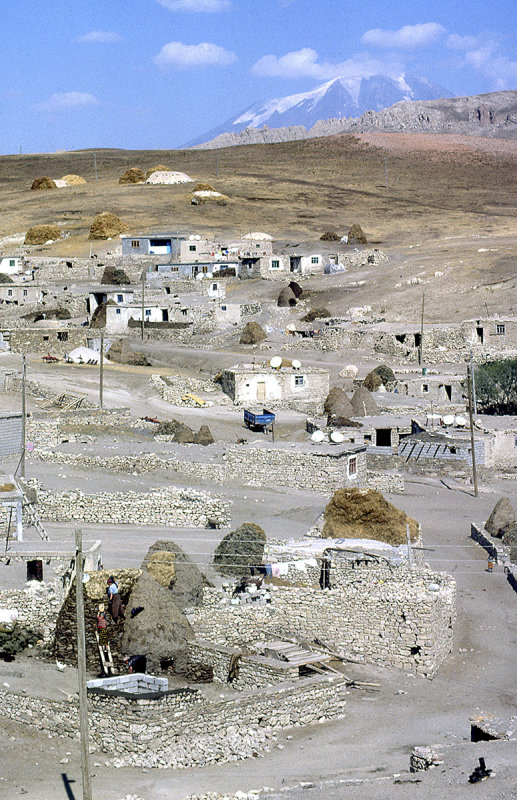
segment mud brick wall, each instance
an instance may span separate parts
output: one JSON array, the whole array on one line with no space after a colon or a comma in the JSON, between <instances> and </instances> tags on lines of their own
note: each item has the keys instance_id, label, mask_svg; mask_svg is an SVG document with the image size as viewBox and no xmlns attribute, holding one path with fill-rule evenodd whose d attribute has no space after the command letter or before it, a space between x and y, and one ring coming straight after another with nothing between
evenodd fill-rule
<instances>
[{"instance_id":1,"label":"mud brick wall","mask_svg":"<svg viewBox=\"0 0 517 800\"><path fill-rule=\"evenodd\" d=\"M321 638L344 656L368 663L393 666L432 676L452 647L452 629L455 616L455 583L449 575L432 573L420 567L409 570L406 566L392 567L367 564L341 570L331 569L332 590L322 590L306 586L279 587L272 595L272 603L266 606L230 605L228 599L213 590L205 590L206 603L201 608L189 610L187 616L198 638L236 647L245 646L269 637L278 638L283 631L310 639Z\"/></svg>"}]
</instances>

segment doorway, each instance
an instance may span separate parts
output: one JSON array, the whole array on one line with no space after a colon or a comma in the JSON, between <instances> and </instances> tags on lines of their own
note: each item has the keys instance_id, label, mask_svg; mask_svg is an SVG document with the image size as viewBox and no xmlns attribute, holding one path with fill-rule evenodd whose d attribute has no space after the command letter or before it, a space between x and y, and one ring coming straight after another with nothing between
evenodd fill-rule
<instances>
[{"instance_id":1,"label":"doorway","mask_svg":"<svg viewBox=\"0 0 517 800\"><path fill-rule=\"evenodd\" d=\"M262 381L258 381L257 384L256 392L257 398L257 402L261 403L266 401L266 383Z\"/></svg>"}]
</instances>

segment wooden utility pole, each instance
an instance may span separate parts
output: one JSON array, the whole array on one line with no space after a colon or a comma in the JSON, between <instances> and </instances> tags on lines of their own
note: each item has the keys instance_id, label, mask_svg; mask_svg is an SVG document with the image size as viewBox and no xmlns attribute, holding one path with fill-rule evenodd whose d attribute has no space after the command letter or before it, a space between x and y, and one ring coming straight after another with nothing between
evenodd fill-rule
<instances>
[{"instance_id":1,"label":"wooden utility pole","mask_svg":"<svg viewBox=\"0 0 517 800\"><path fill-rule=\"evenodd\" d=\"M424 328L424 320L425 298L425 292L423 292L422 300L421 319L420 338L419 361L421 367L423 363L423 350Z\"/></svg>"},{"instance_id":2,"label":"wooden utility pole","mask_svg":"<svg viewBox=\"0 0 517 800\"><path fill-rule=\"evenodd\" d=\"M411 539L410 534L410 527L408 522L406 525L407 553L408 551L408 563L409 569L412 569L413 565L412 556Z\"/></svg>"},{"instance_id":3,"label":"wooden utility pole","mask_svg":"<svg viewBox=\"0 0 517 800\"><path fill-rule=\"evenodd\" d=\"M25 355L22 355L22 429L22 447L20 467L20 476L25 479L25 467L26 445L26 359Z\"/></svg>"},{"instance_id":4,"label":"wooden utility pole","mask_svg":"<svg viewBox=\"0 0 517 800\"><path fill-rule=\"evenodd\" d=\"M474 494L478 498L477 473L476 469L475 450L474 430L473 421L472 387L472 374L470 366L468 364L467 369L468 397L469 411L470 431L471 445L472 467L473 476Z\"/></svg>"},{"instance_id":5,"label":"wooden utility pole","mask_svg":"<svg viewBox=\"0 0 517 800\"><path fill-rule=\"evenodd\" d=\"M79 686L79 712L83 800L92 800L89 754L89 742L86 673L85 619L84 614L83 573L82 529L76 529L75 533L76 555L76 605L77 639L78 678Z\"/></svg>"},{"instance_id":6,"label":"wooden utility pole","mask_svg":"<svg viewBox=\"0 0 517 800\"><path fill-rule=\"evenodd\" d=\"M142 342L144 339L145 312L145 285L146 275L145 270L142 273L142 296L141 319L141 336Z\"/></svg>"},{"instance_id":7,"label":"wooden utility pole","mask_svg":"<svg viewBox=\"0 0 517 800\"><path fill-rule=\"evenodd\" d=\"M470 366L472 382L473 411L474 415L477 415L477 401L476 396L475 377L473 357L473 352L471 349L470 356Z\"/></svg>"},{"instance_id":8,"label":"wooden utility pole","mask_svg":"<svg viewBox=\"0 0 517 800\"><path fill-rule=\"evenodd\" d=\"M104 341L103 336L101 333L100 342L100 359L99 363L100 367L99 382L99 404L101 409L103 409L103 380L104 358Z\"/></svg>"},{"instance_id":9,"label":"wooden utility pole","mask_svg":"<svg viewBox=\"0 0 517 800\"><path fill-rule=\"evenodd\" d=\"M384 157L385 169L385 180L386 188L387 192L389 188L388 185L388 174L387 159L388 158Z\"/></svg>"}]
</instances>

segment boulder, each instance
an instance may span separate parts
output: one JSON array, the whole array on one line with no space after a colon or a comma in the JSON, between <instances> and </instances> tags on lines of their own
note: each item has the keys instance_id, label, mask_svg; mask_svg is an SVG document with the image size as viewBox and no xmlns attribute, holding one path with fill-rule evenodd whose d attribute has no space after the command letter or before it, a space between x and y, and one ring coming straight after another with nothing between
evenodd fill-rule
<instances>
[{"instance_id":1,"label":"boulder","mask_svg":"<svg viewBox=\"0 0 517 800\"><path fill-rule=\"evenodd\" d=\"M485 529L491 536L500 537L500 530L506 526L507 524L515 522L515 514L512 506L507 498L503 497L497 502L485 524Z\"/></svg>"},{"instance_id":2,"label":"boulder","mask_svg":"<svg viewBox=\"0 0 517 800\"><path fill-rule=\"evenodd\" d=\"M351 228L348 234L348 244L367 244L367 239L360 225L354 224Z\"/></svg>"},{"instance_id":3,"label":"boulder","mask_svg":"<svg viewBox=\"0 0 517 800\"><path fill-rule=\"evenodd\" d=\"M283 288L279 294L277 301L277 307L292 307L296 306L297 302L296 296L292 290L289 286Z\"/></svg>"},{"instance_id":4,"label":"boulder","mask_svg":"<svg viewBox=\"0 0 517 800\"><path fill-rule=\"evenodd\" d=\"M406 542L406 524L410 525L410 534L412 541L418 537L418 523L387 501L380 492L373 490L355 489L340 489L336 491L325 509L324 518L323 536L330 538L355 538L372 539L398 545Z\"/></svg>"},{"instance_id":5,"label":"boulder","mask_svg":"<svg viewBox=\"0 0 517 800\"><path fill-rule=\"evenodd\" d=\"M256 344L267 338L266 333L258 323L250 320L245 326L241 334L240 341L241 344Z\"/></svg>"},{"instance_id":6,"label":"boulder","mask_svg":"<svg viewBox=\"0 0 517 800\"><path fill-rule=\"evenodd\" d=\"M204 579L203 574L181 547L171 540L157 540L149 549L142 563L142 570L147 571L157 580L156 573L153 573L162 559L158 556L164 555L164 566L168 573L163 575L164 582L169 574L169 581L168 585L176 606L181 609L202 605ZM151 570L149 564L153 564Z\"/></svg>"},{"instance_id":7,"label":"boulder","mask_svg":"<svg viewBox=\"0 0 517 800\"><path fill-rule=\"evenodd\" d=\"M353 416L369 416L377 414L381 411L380 410L371 394L366 387L362 385L357 387L351 399L351 403L353 410Z\"/></svg>"},{"instance_id":8,"label":"boulder","mask_svg":"<svg viewBox=\"0 0 517 800\"><path fill-rule=\"evenodd\" d=\"M240 527L226 535L219 544L214 555L214 565L223 573L240 576L250 574L250 567L255 566L262 563L266 538L265 533L261 527L253 523L245 522Z\"/></svg>"},{"instance_id":9,"label":"boulder","mask_svg":"<svg viewBox=\"0 0 517 800\"><path fill-rule=\"evenodd\" d=\"M144 654L147 658L147 669L151 674L161 671L161 661L174 658L174 670L180 672L186 669L186 658L187 642L193 638L193 632L187 619L175 602L173 591L163 586L147 570L136 580L128 600L121 648L123 653L129 655ZM131 618L131 609L140 607L144 609L135 616Z\"/></svg>"},{"instance_id":10,"label":"boulder","mask_svg":"<svg viewBox=\"0 0 517 800\"><path fill-rule=\"evenodd\" d=\"M194 443L200 445L207 446L216 442L210 430L210 428L206 425L201 425L199 430L194 436Z\"/></svg>"}]
</instances>

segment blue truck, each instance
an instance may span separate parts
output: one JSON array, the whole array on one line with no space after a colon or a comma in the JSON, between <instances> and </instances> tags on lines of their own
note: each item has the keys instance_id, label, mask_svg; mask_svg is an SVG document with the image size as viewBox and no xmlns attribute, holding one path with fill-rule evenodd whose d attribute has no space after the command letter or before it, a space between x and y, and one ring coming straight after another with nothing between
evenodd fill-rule
<instances>
[{"instance_id":1,"label":"blue truck","mask_svg":"<svg viewBox=\"0 0 517 800\"><path fill-rule=\"evenodd\" d=\"M264 433L274 432L275 414L264 408L261 413L257 410L244 409L244 424L246 428L251 429L261 428Z\"/></svg>"}]
</instances>

